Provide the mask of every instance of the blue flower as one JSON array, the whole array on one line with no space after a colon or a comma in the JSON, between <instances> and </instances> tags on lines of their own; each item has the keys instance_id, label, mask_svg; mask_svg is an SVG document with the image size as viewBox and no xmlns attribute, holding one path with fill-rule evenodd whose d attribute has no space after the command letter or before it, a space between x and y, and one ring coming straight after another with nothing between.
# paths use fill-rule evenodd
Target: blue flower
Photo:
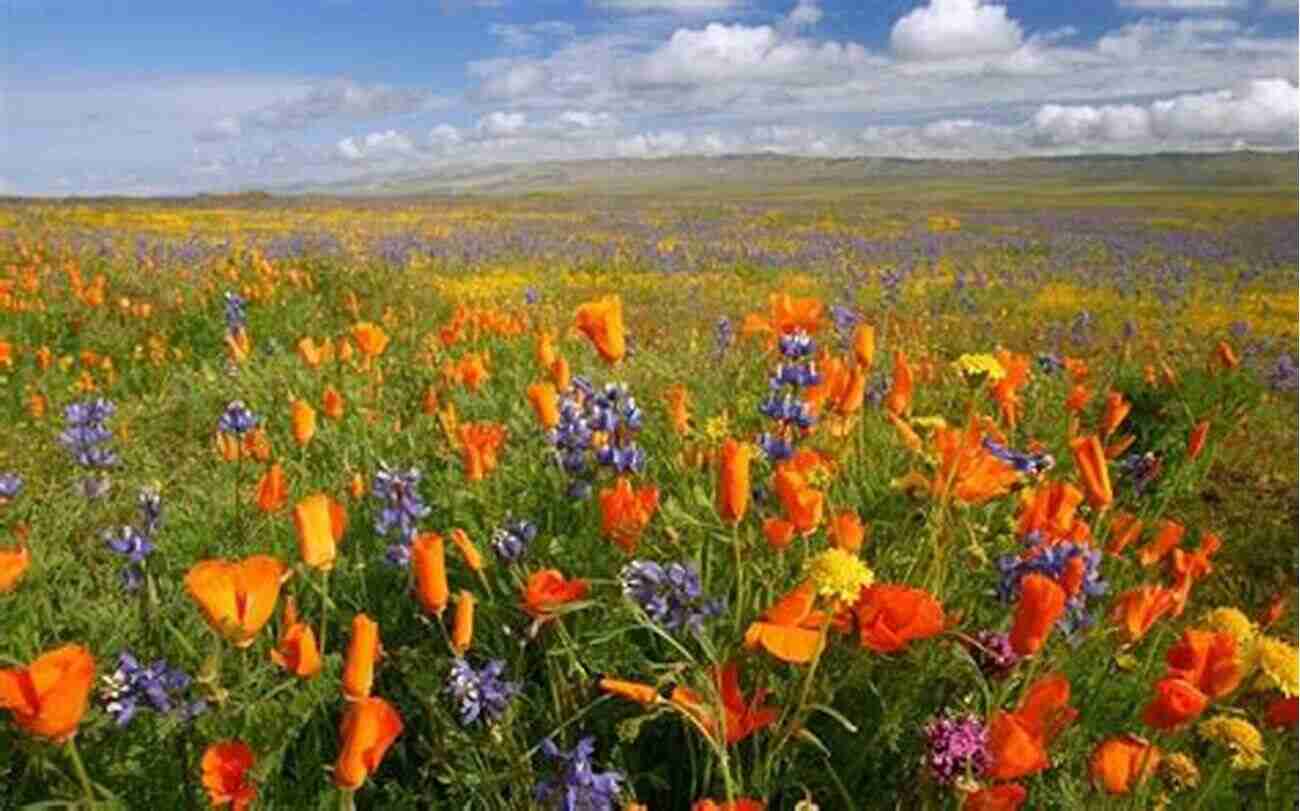
<instances>
[{"instance_id":1,"label":"blue flower","mask_svg":"<svg viewBox=\"0 0 1300 811\"><path fill-rule=\"evenodd\" d=\"M763 415L788 425L794 425L802 429L806 429L812 426L816 419L803 402L788 395L781 397L773 393L766 400L759 404L759 411Z\"/></svg>"},{"instance_id":2,"label":"blue flower","mask_svg":"<svg viewBox=\"0 0 1300 811\"><path fill-rule=\"evenodd\" d=\"M10 472L0 473L0 501L14 500L24 487L24 481L18 474Z\"/></svg>"},{"instance_id":3,"label":"blue flower","mask_svg":"<svg viewBox=\"0 0 1300 811\"><path fill-rule=\"evenodd\" d=\"M479 721L486 725L491 725L501 718L508 708L510 702L521 690L521 684L503 679L505 664L503 660L492 660L479 669L475 669L464 659L458 657L453 661L445 689L446 693L454 700L461 725L467 727Z\"/></svg>"},{"instance_id":4,"label":"blue flower","mask_svg":"<svg viewBox=\"0 0 1300 811\"><path fill-rule=\"evenodd\" d=\"M1040 354L1037 359L1037 364L1040 371L1047 375L1054 375L1065 369L1064 363L1060 356L1054 353Z\"/></svg>"},{"instance_id":5,"label":"blue flower","mask_svg":"<svg viewBox=\"0 0 1300 811\"><path fill-rule=\"evenodd\" d=\"M163 659L145 667L127 650L119 654L117 669L110 675L104 677L100 695L106 709L118 727L126 727L140 710L152 710L160 714L176 713L182 720L189 720L204 711L206 706L202 701L186 702L181 695L190 687L192 680L185 672L169 666Z\"/></svg>"},{"instance_id":6,"label":"blue flower","mask_svg":"<svg viewBox=\"0 0 1300 811\"><path fill-rule=\"evenodd\" d=\"M821 376L817 370L815 362L810 361L805 363L780 364L769 380L769 389L778 390L786 386L797 388L804 388L816 385L821 382Z\"/></svg>"},{"instance_id":7,"label":"blue flower","mask_svg":"<svg viewBox=\"0 0 1300 811\"><path fill-rule=\"evenodd\" d=\"M70 404L64 411L65 428L57 439L72 455L76 464L85 468L96 470L114 467L118 462L117 454L105 445L113 439L111 431L103 423L115 414L116 408L112 402L101 398L95 400Z\"/></svg>"},{"instance_id":8,"label":"blue flower","mask_svg":"<svg viewBox=\"0 0 1300 811\"><path fill-rule=\"evenodd\" d=\"M992 756L988 749L989 737L987 728L982 720L972 714L947 716L933 719L923 728L927 746L925 763L934 779L941 785L950 785L963 776L978 779L991 764Z\"/></svg>"},{"instance_id":9,"label":"blue flower","mask_svg":"<svg viewBox=\"0 0 1300 811\"><path fill-rule=\"evenodd\" d=\"M787 439L775 434L764 432L759 436L757 441L759 446L773 464L792 457L794 451L793 444Z\"/></svg>"},{"instance_id":10,"label":"blue flower","mask_svg":"<svg viewBox=\"0 0 1300 811\"><path fill-rule=\"evenodd\" d=\"M227 291L224 296L225 306L225 318L228 330L231 335L239 335L246 326L247 321L246 312L246 300L237 294Z\"/></svg>"},{"instance_id":11,"label":"blue flower","mask_svg":"<svg viewBox=\"0 0 1300 811\"><path fill-rule=\"evenodd\" d=\"M556 772L552 777L537 784L534 791L535 799L549 809L560 811L615 811L625 776L616 770L597 772L592 761L595 749L594 738L588 736L580 739L574 749L568 752L559 749L549 737L543 742L540 750L549 759L555 762Z\"/></svg>"},{"instance_id":12,"label":"blue flower","mask_svg":"<svg viewBox=\"0 0 1300 811\"><path fill-rule=\"evenodd\" d=\"M400 545L409 546L416 532L418 521L429 514L430 508L424 504L417 488L422 476L420 471L413 467L405 471L394 471L382 465L375 475L372 484L372 497L381 503L381 511L375 519L373 527L377 535L386 536L396 528ZM403 567L409 561L409 552L403 553L390 548L387 557L390 562Z\"/></svg>"},{"instance_id":13,"label":"blue flower","mask_svg":"<svg viewBox=\"0 0 1300 811\"><path fill-rule=\"evenodd\" d=\"M734 328L730 319L725 316L721 316L717 321L715 327L715 337L716 355L720 357L735 342L735 335Z\"/></svg>"},{"instance_id":14,"label":"blue flower","mask_svg":"<svg viewBox=\"0 0 1300 811\"><path fill-rule=\"evenodd\" d=\"M1101 552L1087 545L1073 542L1047 543L1036 533L1030 533L1024 540L1028 549L1025 555L1005 555L997 562L1001 575L997 594L1004 603L1012 602L1018 597L1021 580L1030 573L1039 573L1059 583L1072 559L1081 558L1084 565L1083 580L1077 592L1068 599L1065 612L1058 624L1068 634L1072 635L1091 626L1093 619L1086 608L1089 598L1105 594L1109 585L1100 576Z\"/></svg>"},{"instance_id":15,"label":"blue flower","mask_svg":"<svg viewBox=\"0 0 1300 811\"><path fill-rule=\"evenodd\" d=\"M240 437L257 426L260 419L240 400L236 400L229 403L219 419L218 424L220 431Z\"/></svg>"},{"instance_id":16,"label":"blue flower","mask_svg":"<svg viewBox=\"0 0 1300 811\"><path fill-rule=\"evenodd\" d=\"M989 437L984 437L982 444L993 456L1013 466L1018 472L1030 476L1037 476L1053 468L1055 463L1054 457L1045 453L1031 453L1017 451L1001 444Z\"/></svg>"},{"instance_id":17,"label":"blue flower","mask_svg":"<svg viewBox=\"0 0 1300 811\"><path fill-rule=\"evenodd\" d=\"M501 561L507 564L517 562L525 553L529 544L534 540L537 534L536 526L525 520L509 522L504 526L495 530L490 543L494 552Z\"/></svg>"},{"instance_id":18,"label":"blue flower","mask_svg":"<svg viewBox=\"0 0 1300 811\"><path fill-rule=\"evenodd\" d=\"M802 330L798 330L781 336L778 342L778 347L781 354L789 360L798 360L809 356L816 350L816 344L809 334Z\"/></svg>"},{"instance_id":19,"label":"blue flower","mask_svg":"<svg viewBox=\"0 0 1300 811\"><path fill-rule=\"evenodd\" d=\"M1269 372L1267 379L1268 385L1273 389L1280 392L1295 391L1300 387L1300 369L1297 365L1295 357L1289 353L1283 353L1278 357L1274 366Z\"/></svg>"},{"instance_id":20,"label":"blue flower","mask_svg":"<svg viewBox=\"0 0 1300 811\"><path fill-rule=\"evenodd\" d=\"M703 594L699 575L692 567L676 562L664 566L652 561L634 560L624 566L619 577L624 595L638 605L654 622L667 630L674 630L685 627L694 632L700 632L706 620L721 615L723 606L721 601L706 598Z\"/></svg>"}]
</instances>

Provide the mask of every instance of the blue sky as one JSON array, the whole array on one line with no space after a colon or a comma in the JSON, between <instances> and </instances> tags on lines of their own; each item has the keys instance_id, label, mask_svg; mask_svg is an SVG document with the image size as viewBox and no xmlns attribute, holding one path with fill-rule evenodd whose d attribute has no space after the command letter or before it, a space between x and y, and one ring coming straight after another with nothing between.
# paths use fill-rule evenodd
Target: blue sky
<instances>
[{"instance_id":1,"label":"blue sky","mask_svg":"<svg viewBox=\"0 0 1300 811\"><path fill-rule=\"evenodd\" d=\"M506 161L775 151L793 154L965 157L1248 147L1295 148L1297 140L1297 13L1294 0L924 0L311 0L209 4L115 0L0 0L0 25L6 45L0 100L0 191L24 194L171 193L248 188Z\"/></svg>"}]
</instances>

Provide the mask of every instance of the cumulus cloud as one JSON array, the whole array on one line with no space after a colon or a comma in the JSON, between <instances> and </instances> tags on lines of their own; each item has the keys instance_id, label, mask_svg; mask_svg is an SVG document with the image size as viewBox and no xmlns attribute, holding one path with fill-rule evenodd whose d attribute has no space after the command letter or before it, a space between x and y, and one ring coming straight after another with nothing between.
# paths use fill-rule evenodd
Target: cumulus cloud
<instances>
[{"instance_id":1,"label":"cumulus cloud","mask_svg":"<svg viewBox=\"0 0 1300 811\"><path fill-rule=\"evenodd\" d=\"M575 29L572 24L561 21L541 21L530 24L503 24L495 23L489 26L489 33L501 40L505 47L517 50L527 50L538 46L546 39L566 39L575 36Z\"/></svg>"},{"instance_id":2,"label":"cumulus cloud","mask_svg":"<svg viewBox=\"0 0 1300 811\"><path fill-rule=\"evenodd\" d=\"M799 0L784 19L784 23L788 28L796 30L816 25L824 16L818 0Z\"/></svg>"},{"instance_id":3,"label":"cumulus cloud","mask_svg":"<svg viewBox=\"0 0 1300 811\"><path fill-rule=\"evenodd\" d=\"M492 137L507 137L519 133L527 124L526 114L519 112L495 111L481 118L478 123L478 131Z\"/></svg>"},{"instance_id":4,"label":"cumulus cloud","mask_svg":"<svg viewBox=\"0 0 1300 811\"><path fill-rule=\"evenodd\" d=\"M937 60L1013 52L1022 44L1023 34L1020 24L1008 16L1006 6L985 4L980 0L930 0L929 4L913 10L895 23L890 34L890 45L893 52L902 58L914 60Z\"/></svg>"},{"instance_id":5,"label":"cumulus cloud","mask_svg":"<svg viewBox=\"0 0 1300 811\"><path fill-rule=\"evenodd\" d=\"M338 154L350 161L396 158L412 154L415 149L414 143L407 135L391 129L385 131L373 132L361 137L356 136L344 138L337 142L336 147Z\"/></svg>"},{"instance_id":6,"label":"cumulus cloud","mask_svg":"<svg viewBox=\"0 0 1300 811\"><path fill-rule=\"evenodd\" d=\"M364 84L348 79L334 79L311 84L303 91L236 116L225 116L198 130L193 137L200 141L228 140L249 132L277 133L305 129L333 119L355 120L381 117L439 108L447 103L426 89L396 88L381 84Z\"/></svg>"},{"instance_id":7,"label":"cumulus cloud","mask_svg":"<svg viewBox=\"0 0 1300 811\"><path fill-rule=\"evenodd\" d=\"M786 36L770 26L752 26L712 23L701 29L678 29L666 44L652 52L636 66L632 75L635 82L656 85L699 84L752 79L796 83L810 83L865 66L869 61L866 49L857 44L815 40Z\"/></svg>"}]
</instances>

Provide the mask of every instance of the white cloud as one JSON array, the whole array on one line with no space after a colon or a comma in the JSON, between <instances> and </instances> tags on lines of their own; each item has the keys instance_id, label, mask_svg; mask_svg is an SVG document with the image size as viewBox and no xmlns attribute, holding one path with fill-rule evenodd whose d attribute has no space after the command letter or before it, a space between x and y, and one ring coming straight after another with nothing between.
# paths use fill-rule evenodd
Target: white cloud
<instances>
[{"instance_id":1,"label":"white cloud","mask_svg":"<svg viewBox=\"0 0 1300 811\"><path fill-rule=\"evenodd\" d=\"M1265 11L1277 14L1295 14L1298 6L1297 0L1268 0L1265 4Z\"/></svg>"},{"instance_id":2,"label":"white cloud","mask_svg":"<svg viewBox=\"0 0 1300 811\"><path fill-rule=\"evenodd\" d=\"M897 21L891 30L890 45L894 53L905 59L922 60L936 60L1013 52L1022 44L1023 36L1020 24L1008 16L1006 6L985 4L978 0L930 0L929 4L914 10Z\"/></svg>"},{"instance_id":3,"label":"white cloud","mask_svg":"<svg viewBox=\"0 0 1300 811\"><path fill-rule=\"evenodd\" d=\"M540 45L544 39L564 39L571 38L576 34L573 24L561 21L542 21L529 24L491 24L488 32L500 39L506 47L517 50L527 50Z\"/></svg>"},{"instance_id":4,"label":"white cloud","mask_svg":"<svg viewBox=\"0 0 1300 811\"><path fill-rule=\"evenodd\" d=\"M1230 37L1237 34L1241 27L1236 21L1225 18L1186 18L1175 21L1145 19L1123 26L1120 30L1106 34L1099 39L1096 46L1097 52L1110 57L1130 61L1150 60L1156 51L1171 51L1192 52L1222 49Z\"/></svg>"},{"instance_id":5,"label":"white cloud","mask_svg":"<svg viewBox=\"0 0 1300 811\"><path fill-rule=\"evenodd\" d=\"M783 23L788 27L795 30L816 25L824 16L818 0L798 0L796 4L786 16Z\"/></svg>"},{"instance_id":6,"label":"white cloud","mask_svg":"<svg viewBox=\"0 0 1300 811\"><path fill-rule=\"evenodd\" d=\"M665 45L650 53L633 71L634 81L651 85L708 84L748 79L795 83L810 83L845 75L845 71L865 66L868 60L867 50L855 43L844 44L785 36L770 26L750 26L712 23L702 29L678 29Z\"/></svg>"},{"instance_id":7,"label":"white cloud","mask_svg":"<svg viewBox=\"0 0 1300 811\"><path fill-rule=\"evenodd\" d=\"M225 116L215 121L209 126L199 130L194 136L197 141L222 141L237 138L242 134L242 128L238 118L234 116Z\"/></svg>"},{"instance_id":8,"label":"white cloud","mask_svg":"<svg viewBox=\"0 0 1300 811\"><path fill-rule=\"evenodd\" d=\"M1201 12L1219 12L1237 10L1246 8L1248 4L1245 0L1118 0L1117 5L1121 8L1131 10L1178 13Z\"/></svg>"},{"instance_id":9,"label":"white cloud","mask_svg":"<svg viewBox=\"0 0 1300 811\"><path fill-rule=\"evenodd\" d=\"M406 135L392 129L384 131L373 132L361 137L348 137L340 140L336 145L337 153L349 161L393 159L412 154L415 150L414 142Z\"/></svg>"},{"instance_id":10,"label":"white cloud","mask_svg":"<svg viewBox=\"0 0 1300 811\"><path fill-rule=\"evenodd\" d=\"M1099 107L1085 106L1065 106L1052 104L1041 107L1031 120L1030 125L1038 139L1046 144L1065 145L1105 142L1138 142L1151 139L1151 116L1147 109L1134 105L1111 105Z\"/></svg>"},{"instance_id":11,"label":"white cloud","mask_svg":"<svg viewBox=\"0 0 1300 811\"><path fill-rule=\"evenodd\" d=\"M517 112L495 111L480 119L478 126L479 131L491 137L505 137L517 134L527 125L527 119L525 113Z\"/></svg>"},{"instance_id":12,"label":"white cloud","mask_svg":"<svg viewBox=\"0 0 1300 811\"><path fill-rule=\"evenodd\" d=\"M605 112L573 111L566 111L559 116L558 121L561 125L567 125L586 130L601 129L611 129L617 125L617 119L609 113Z\"/></svg>"},{"instance_id":13,"label":"white cloud","mask_svg":"<svg viewBox=\"0 0 1300 811\"><path fill-rule=\"evenodd\" d=\"M431 144L438 145L452 146L462 142L463 137L459 129L452 125L443 123L436 126L429 132L429 140Z\"/></svg>"},{"instance_id":14,"label":"white cloud","mask_svg":"<svg viewBox=\"0 0 1300 811\"><path fill-rule=\"evenodd\" d=\"M1179 96L1173 99L1154 102L1151 107L1152 126L1155 133L1162 138L1209 139L1218 140L1231 137L1275 139L1286 138L1294 147L1300 111L1297 101L1297 87L1282 79L1247 81L1233 88L1209 93Z\"/></svg>"}]
</instances>

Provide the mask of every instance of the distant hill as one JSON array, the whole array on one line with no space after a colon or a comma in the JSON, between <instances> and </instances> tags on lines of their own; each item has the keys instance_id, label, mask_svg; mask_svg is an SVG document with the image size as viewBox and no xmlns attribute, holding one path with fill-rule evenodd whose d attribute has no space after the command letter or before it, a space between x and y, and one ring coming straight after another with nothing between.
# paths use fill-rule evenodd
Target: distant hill
<instances>
[{"instance_id":1,"label":"distant hill","mask_svg":"<svg viewBox=\"0 0 1300 811\"><path fill-rule=\"evenodd\" d=\"M647 192L812 186L822 187L869 183L1000 181L1010 184L1054 182L1094 186L1149 187L1295 187L1300 166L1296 152L1239 151L1223 153L1162 153L1143 155L1097 155L1021 158L1002 160L951 160L883 158L816 158L769 154L486 164L378 175L330 183L298 185L271 189L275 194L371 196L426 195L511 195L542 192L642 193Z\"/></svg>"}]
</instances>

